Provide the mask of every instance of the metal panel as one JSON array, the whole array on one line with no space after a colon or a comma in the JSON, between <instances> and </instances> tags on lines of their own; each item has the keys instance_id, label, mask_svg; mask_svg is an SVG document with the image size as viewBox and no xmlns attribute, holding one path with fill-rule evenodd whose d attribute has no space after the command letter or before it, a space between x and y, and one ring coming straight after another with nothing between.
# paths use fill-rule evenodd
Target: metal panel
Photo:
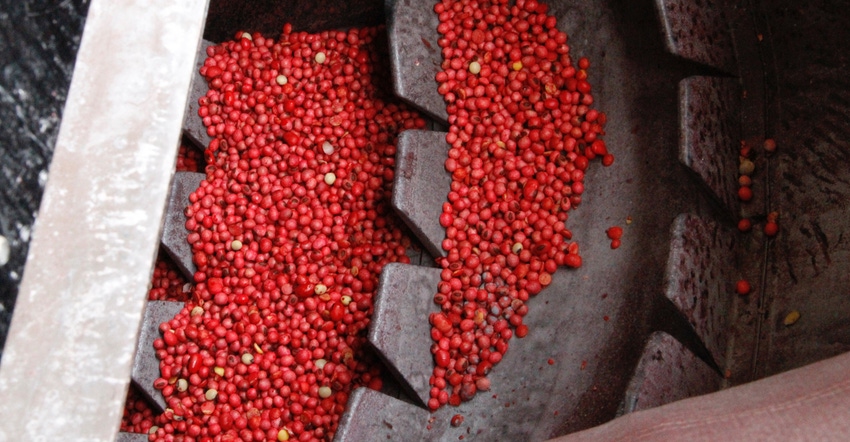
<instances>
[{"instance_id":1,"label":"metal panel","mask_svg":"<svg viewBox=\"0 0 850 442\"><path fill-rule=\"evenodd\" d=\"M93 1L90 7L49 178L40 210L0 372L0 440L19 441L58 440L112 441L116 438L157 246L195 58L203 28L207 5L204 0L173 2L157 0Z\"/></svg>"}]
</instances>

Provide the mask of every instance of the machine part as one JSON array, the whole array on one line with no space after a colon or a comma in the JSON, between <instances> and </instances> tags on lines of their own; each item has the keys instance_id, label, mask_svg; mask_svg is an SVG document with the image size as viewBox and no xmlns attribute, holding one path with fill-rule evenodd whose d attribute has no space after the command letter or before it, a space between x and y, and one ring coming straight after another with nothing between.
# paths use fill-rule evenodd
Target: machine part
<instances>
[{"instance_id":1,"label":"machine part","mask_svg":"<svg viewBox=\"0 0 850 442\"><path fill-rule=\"evenodd\" d=\"M433 2L414 0L399 0L391 2L387 29L390 48L391 67L395 94L415 107L445 125L448 116L443 98L437 91L434 74L439 70L442 58L435 31L439 23L437 15L433 12Z\"/></svg>"},{"instance_id":2,"label":"machine part","mask_svg":"<svg viewBox=\"0 0 850 442\"><path fill-rule=\"evenodd\" d=\"M730 25L730 8L722 1L709 1L705 3L689 0L656 0L657 6L665 37L665 42L669 52L689 60L707 65L730 74L738 73Z\"/></svg>"},{"instance_id":3,"label":"machine part","mask_svg":"<svg viewBox=\"0 0 850 442\"><path fill-rule=\"evenodd\" d=\"M193 144L203 152L209 144L211 139L202 120L198 115L199 105L198 99L205 96L208 87L206 81L199 71L207 56L207 48L215 44L207 40L202 40L196 56L195 67L191 83L184 122L183 132Z\"/></svg>"},{"instance_id":4,"label":"machine part","mask_svg":"<svg viewBox=\"0 0 850 442\"><path fill-rule=\"evenodd\" d=\"M680 132L680 161L701 178L723 205L727 208L730 218L737 219L741 204L737 192L739 188L736 171L738 171L741 134L739 104L740 88L737 80L729 78L707 77L690 77L681 81L679 86ZM757 205L759 201L753 201L752 205Z\"/></svg>"},{"instance_id":5,"label":"machine part","mask_svg":"<svg viewBox=\"0 0 850 442\"><path fill-rule=\"evenodd\" d=\"M132 383L151 406L155 413L160 413L167 407L160 391L153 387L154 381L160 377L159 361L153 346L153 341L162 336L158 328L161 323L169 321L184 308L184 303L168 301L148 301L144 314L135 357L133 364L131 376Z\"/></svg>"},{"instance_id":6,"label":"machine part","mask_svg":"<svg viewBox=\"0 0 850 442\"><path fill-rule=\"evenodd\" d=\"M690 397L713 392L720 389L721 379L718 374L671 336L660 331L652 334L637 365L637 369L625 394L623 414L647 409Z\"/></svg>"},{"instance_id":7,"label":"machine part","mask_svg":"<svg viewBox=\"0 0 850 442\"><path fill-rule=\"evenodd\" d=\"M196 267L193 261L193 253L190 245L187 241L188 232L185 227L186 219L184 211L189 204L189 195L198 189L199 185L206 177L204 173L184 172L176 172L172 180L165 217L161 241L162 247L189 281L193 280Z\"/></svg>"},{"instance_id":8,"label":"machine part","mask_svg":"<svg viewBox=\"0 0 850 442\"><path fill-rule=\"evenodd\" d=\"M445 132L417 130L409 130L401 133L398 142L396 158L396 172L393 187L392 205L402 219L412 231L433 258L445 256L446 252L441 245L446 230L439 224L439 213L449 191L451 183L451 177L443 166L449 147L445 141Z\"/></svg>"},{"instance_id":9,"label":"machine part","mask_svg":"<svg viewBox=\"0 0 850 442\"><path fill-rule=\"evenodd\" d=\"M0 440L114 440L119 426L167 198L194 61L204 22L206 2L198 0L177 3L160 1L142 2L93 0L89 10L51 168L51 176L44 193L0 370Z\"/></svg>"}]
</instances>

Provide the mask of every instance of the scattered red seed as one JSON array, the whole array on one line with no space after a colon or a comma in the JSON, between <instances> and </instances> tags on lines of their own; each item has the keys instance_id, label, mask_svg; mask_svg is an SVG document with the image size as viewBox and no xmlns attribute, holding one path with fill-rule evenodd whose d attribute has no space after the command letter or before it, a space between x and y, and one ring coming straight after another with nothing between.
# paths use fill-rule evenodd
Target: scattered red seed
<instances>
[{"instance_id":1,"label":"scattered red seed","mask_svg":"<svg viewBox=\"0 0 850 442\"><path fill-rule=\"evenodd\" d=\"M616 240L621 238L623 233L623 229L618 226L614 226L607 229L606 233L609 239Z\"/></svg>"},{"instance_id":2,"label":"scattered red seed","mask_svg":"<svg viewBox=\"0 0 850 442\"><path fill-rule=\"evenodd\" d=\"M752 224L751 220L747 218L742 218L744 219L739 220L737 227L740 232L748 232L752 229Z\"/></svg>"},{"instance_id":3,"label":"scattered red seed","mask_svg":"<svg viewBox=\"0 0 850 442\"><path fill-rule=\"evenodd\" d=\"M768 138L764 140L763 146L764 150L768 153L773 153L776 149L776 143L774 139L772 138Z\"/></svg>"},{"instance_id":4,"label":"scattered red seed","mask_svg":"<svg viewBox=\"0 0 850 442\"><path fill-rule=\"evenodd\" d=\"M453 415L450 422L453 427L458 427L463 424L464 420L464 416L459 414L454 414L456 415Z\"/></svg>"},{"instance_id":5,"label":"scattered red seed","mask_svg":"<svg viewBox=\"0 0 850 442\"><path fill-rule=\"evenodd\" d=\"M594 109L587 69L592 65L585 57L571 65L567 36L556 28L557 22L538 1L526 0L496 4L480 1L439 0L434 9L440 18L438 29L444 63L435 79L447 105L449 128L446 140L450 146L444 167L453 179L439 222L447 232L441 245L447 256L437 261L443 269L434 300L442 311L431 316L434 368L428 405L433 410L447 403L453 405L473 398L478 380L505 356L511 336L526 337L529 328L522 322L529 309L525 302L552 282L551 275L561 266L576 268L582 265L579 249L565 225L568 211L580 205L585 188L584 178L591 161L597 158L605 166L615 161L603 138L607 115ZM483 19L471 24L466 11L491 10L493 19Z\"/></svg>"},{"instance_id":6,"label":"scattered red seed","mask_svg":"<svg viewBox=\"0 0 850 442\"><path fill-rule=\"evenodd\" d=\"M548 365L554 365L555 362L554 359L550 358L547 361Z\"/></svg>"},{"instance_id":7,"label":"scattered red seed","mask_svg":"<svg viewBox=\"0 0 850 442\"><path fill-rule=\"evenodd\" d=\"M778 232L779 228L777 223L769 221L764 226L764 233L769 237L774 237Z\"/></svg>"},{"instance_id":8,"label":"scattered red seed","mask_svg":"<svg viewBox=\"0 0 850 442\"><path fill-rule=\"evenodd\" d=\"M736 292L740 295L746 295L750 293L751 289L750 283L747 281L742 279L742 280L737 281L736 286Z\"/></svg>"}]
</instances>

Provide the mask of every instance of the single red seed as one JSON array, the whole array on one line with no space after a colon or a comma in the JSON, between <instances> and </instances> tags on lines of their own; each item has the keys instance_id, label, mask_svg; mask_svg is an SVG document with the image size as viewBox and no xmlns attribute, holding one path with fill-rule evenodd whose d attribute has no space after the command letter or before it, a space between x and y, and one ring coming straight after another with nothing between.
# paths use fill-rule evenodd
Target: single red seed
<instances>
[{"instance_id":1,"label":"single red seed","mask_svg":"<svg viewBox=\"0 0 850 442\"><path fill-rule=\"evenodd\" d=\"M736 286L736 292L740 295L746 295L750 293L751 289L751 287L748 281L742 279L742 280L737 281Z\"/></svg>"},{"instance_id":2,"label":"single red seed","mask_svg":"<svg viewBox=\"0 0 850 442\"><path fill-rule=\"evenodd\" d=\"M738 188L738 196L740 200L746 202L751 200L753 196L753 195L752 191L750 187L743 186Z\"/></svg>"},{"instance_id":3,"label":"single red seed","mask_svg":"<svg viewBox=\"0 0 850 442\"><path fill-rule=\"evenodd\" d=\"M764 226L763 232L769 237L774 237L778 232L779 228L777 223L776 222L768 221Z\"/></svg>"},{"instance_id":4,"label":"single red seed","mask_svg":"<svg viewBox=\"0 0 850 442\"><path fill-rule=\"evenodd\" d=\"M453 415L450 421L451 425L454 427L458 427L462 425L464 421L464 416L459 414L454 414L456 415Z\"/></svg>"},{"instance_id":5,"label":"single red seed","mask_svg":"<svg viewBox=\"0 0 850 442\"><path fill-rule=\"evenodd\" d=\"M748 232L751 230L752 226L751 220L747 218L742 218L744 219L739 220L737 227L740 232Z\"/></svg>"}]
</instances>

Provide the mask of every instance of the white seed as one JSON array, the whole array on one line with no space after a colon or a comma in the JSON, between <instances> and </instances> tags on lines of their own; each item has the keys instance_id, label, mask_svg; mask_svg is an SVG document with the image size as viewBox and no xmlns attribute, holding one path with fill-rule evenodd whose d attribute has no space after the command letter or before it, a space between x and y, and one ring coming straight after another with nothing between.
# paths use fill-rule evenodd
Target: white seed
<instances>
[{"instance_id":1,"label":"white seed","mask_svg":"<svg viewBox=\"0 0 850 442\"><path fill-rule=\"evenodd\" d=\"M250 33L246 32L243 32L241 36L241 37L249 40L253 40L253 39Z\"/></svg>"},{"instance_id":2,"label":"white seed","mask_svg":"<svg viewBox=\"0 0 850 442\"><path fill-rule=\"evenodd\" d=\"M314 364L319 370L323 369L327 362L325 359L317 359L314 363Z\"/></svg>"},{"instance_id":3,"label":"white seed","mask_svg":"<svg viewBox=\"0 0 850 442\"><path fill-rule=\"evenodd\" d=\"M314 291L317 295L321 295L327 292L327 288L328 287L323 284L320 283L315 285L314 290Z\"/></svg>"},{"instance_id":4,"label":"white seed","mask_svg":"<svg viewBox=\"0 0 850 442\"><path fill-rule=\"evenodd\" d=\"M336 180L336 175L332 172L330 172L324 175L324 182L328 185L332 185L334 184Z\"/></svg>"},{"instance_id":5,"label":"white seed","mask_svg":"<svg viewBox=\"0 0 850 442\"><path fill-rule=\"evenodd\" d=\"M315 56L315 61L320 64L324 63L326 60L326 54L323 52L317 52Z\"/></svg>"},{"instance_id":6,"label":"white seed","mask_svg":"<svg viewBox=\"0 0 850 442\"><path fill-rule=\"evenodd\" d=\"M282 86L288 83L288 80L286 76L282 74L281 74L276 77L276 82L277 84Z\"/></svg>"},{"instance_id":7,"label":"white seed","mask_svg":"<svg viewBox=\"0 0 850 442\"><path fill-rule=\"evenodd\" d=\"M155 425L151 426L148 432L148 434L155 434L159 429L159 427Z\"/></svg>"},{"instance_id":8,"label":"white seed","mask_svg":"<svg viewBox=\"0 0 850 442\"><path fill-rule=\"evenodd\" d=\"M345 306L348 306L352 300L351 296L345 295L340 298L340 302Z\"/></svg>"},{"instance_id":9,"label":"white seed","mask_svg":"<svg viewBox=\"0 0 850 442\"><path fill-rule=\"evenodd\" d=\"M518 242L517 242L515 243L514 243L511 249L514 254L519 254L523 249L523 247L522 243Z\"/></svg>"},{"instance_id":10,"label":"white seed","mask_svg":"<svg viewBox=\"0 0 850 442\"><path fill-rule=\"evenodd\" d=\"M476 61L472 61L469 65L469 72L475 75L479 74L481 70L481 64Z\"/></svg>"},{"instance_id":11,"label":"white seed","mask_svg":"<svg viewBox=\"0 0 850 442\"><path fill-rule=\"evenodd\" d=\"M234 251L238 251L242 248L243 244L240 240L233 240L231 243L231 249Z\"/></svg>"},{"instance_id":12,"label":"white seed","mask_svg":"<svg viewBox=\"0 0 850 442\"><path fill-rule=\"evenodd\" d=\"M5 236L0 235L0 266L4 265L9 262L10 256L10 244L8 240Z\"/></svg>"},{"instance_id":13,"label":"white seed","mask_svg":"<svg viewBox=\"0 0 850 442\"><path fill-rule=\"evenodd\" d=\"M189 315L193 317L201 315L204 313L204 309L203 308L199 306L195 306L191 311Z\"/></svg>"},{"instance_id":14,"label":"white seed","mask_svg":"<svg viewBox=\"0 0 850 442\"><path fill-rule=\"evenodd\" d=\"M181 392L185 392L188 388L188 382L186 379L180 378L177 382L177 390Z\"/></svg>"},{"instance_id":15,"label":"white seed","mask_svg":"<svg viewBox=\"0 0 850 442\"><path fill-rule=\"evenodd\" d=\"M742 157L740 160L739 169L739 173L742 175L748 176L752 174L754 170L754 163L750 160Z\"/></svg>"},{"instance_id":16,"label":"white seed","mask_svg":"<svg viewBox=\"0 0 850 442\"><path fill-rule=\"evenodd\" d=\"M331 388L328 386L323 386L318 389L318 395L322 398L324 399L330 397L333 393Z\"/></svg>"},{"instance_id":17,"label":"white seed","mask_svg":"<svg viewBox=\"0 0 850 442\"><path fill-rule=\"evenodd\" d=\"M322 150L325 154L330 155L334 153L334 147L329 141L325 141L322 145Z\"/></svg>"},{"instance_id":18,"label":"white seed","mask_svg":"<svg viewBox=\"0 0 850 442\"><path fill-rule=\"evenodd\" d=\"M211 388L206 391L204 396L206 400L210 401L214 400L217 396L217 390Z\"/></svg>"},{"instance_id":19,"label":"white seed","mask_svg":"<svg viewBox=\"0 0 850 442\"><path fill-rule=\"evenodd\" d=\"M218 375L219 376L224 376L225 372L225 368L223 367L217 366L215 367L214 368L214 373Z\"/></svg>"},{"instance_id":20,"label":"white seed","mask_svg":"<svg viewBox=\"0 0 850 442\"><path fill-rule=\"evenodd\" d=\"M241 358L241 360L245 365L249 365L253 362L254 358L250 353L244 353Z\"/></svg>"}]
</instances>

